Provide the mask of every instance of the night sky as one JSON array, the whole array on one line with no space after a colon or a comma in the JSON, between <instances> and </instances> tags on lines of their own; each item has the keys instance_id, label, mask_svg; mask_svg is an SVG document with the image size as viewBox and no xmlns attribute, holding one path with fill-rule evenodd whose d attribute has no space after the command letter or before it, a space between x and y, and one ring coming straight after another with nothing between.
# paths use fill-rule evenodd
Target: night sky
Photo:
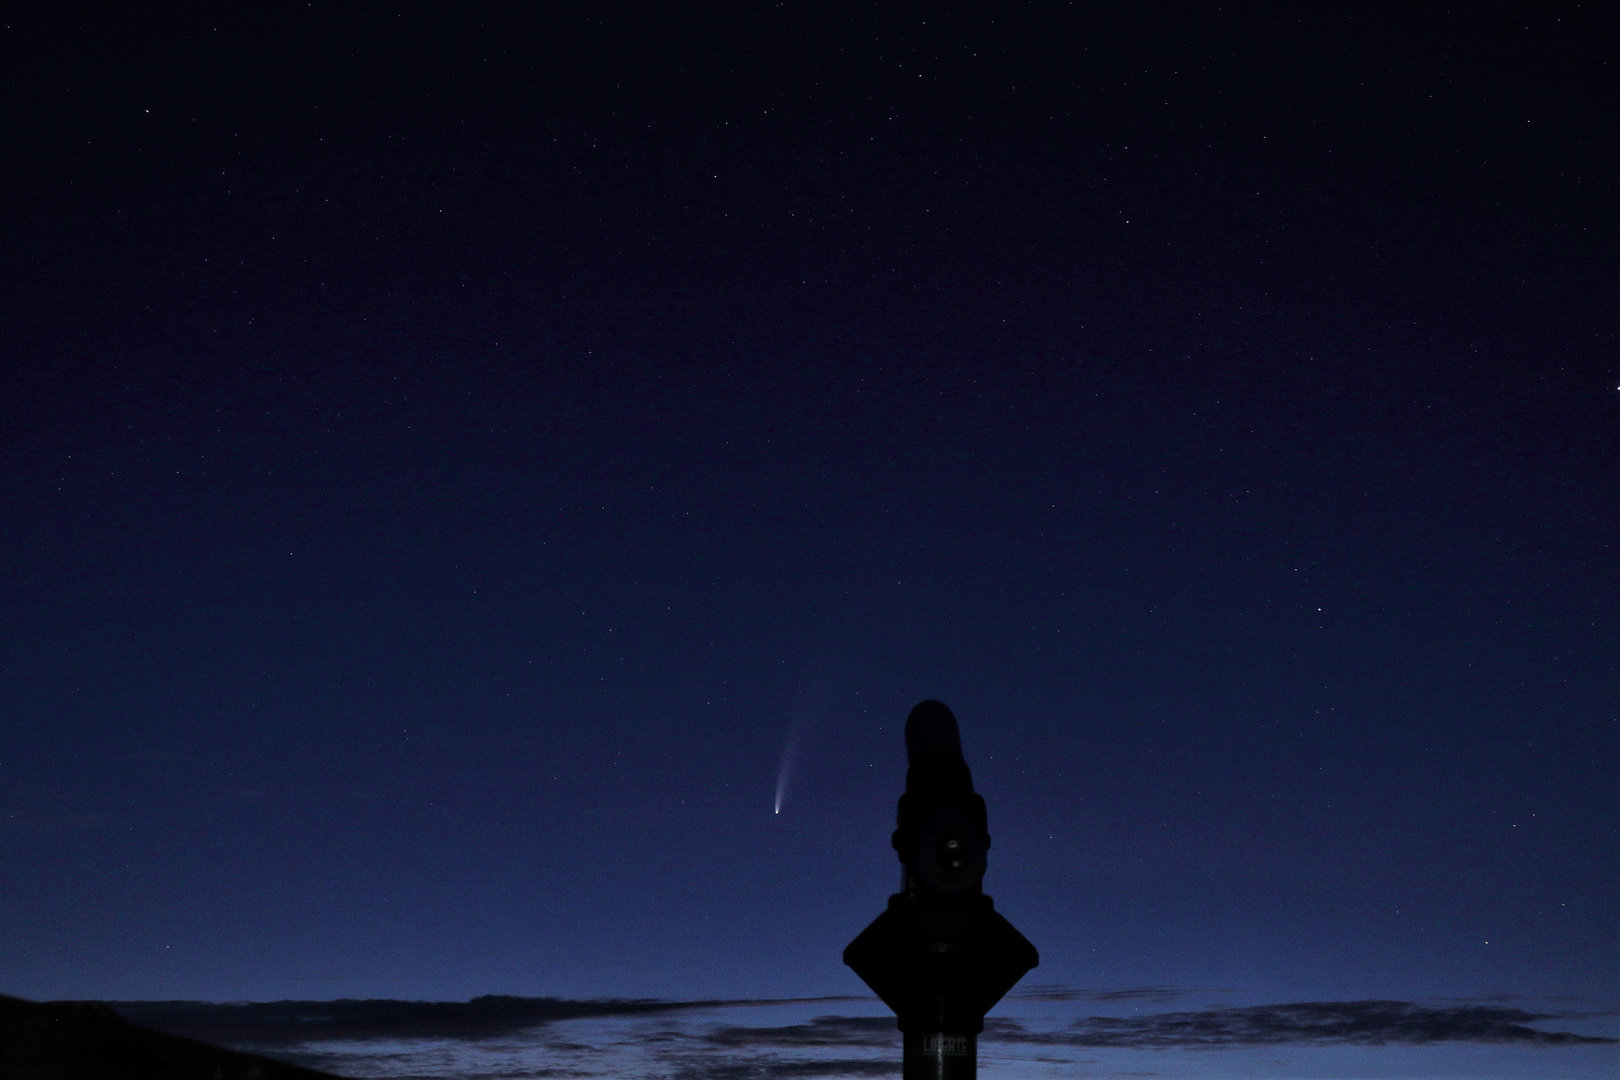
<instances>
[{"instance_id":1,"label":"night sky","mask_svg":"<svg viewBox=\"0 0 1620 1080\"><path fill-rule=\"evenodd\" d=\"M1042 953L1029 983L1095 989L1184 986L1262 1002L1560 996L1614 1009L1620 996L1620 560L1620 143L1620 19L1592 4L1340 4L1222 10L1213 5L243 6L46 5L4 17L0 65L0 992L38 999L467 998L477 994L740 998L863 993L839 956L899 881L888 833L904 778L903 720L922 697L954 708L994 838L985 891Z\"/></svg>"}]
</instances>

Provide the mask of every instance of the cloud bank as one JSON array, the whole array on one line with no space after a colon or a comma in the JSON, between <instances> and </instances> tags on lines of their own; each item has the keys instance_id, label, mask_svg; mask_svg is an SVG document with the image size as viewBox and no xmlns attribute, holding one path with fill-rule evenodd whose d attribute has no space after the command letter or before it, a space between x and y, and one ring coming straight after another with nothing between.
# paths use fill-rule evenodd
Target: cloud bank
<instances>
[{"instance_id":1,"label":"cloud bank","mask_svg":"<svg viewBox=\"0 0 1620 1080\"><path fill-rule=\"evenodd\" d=\"M1433 1007L1408 1002L1371 1000L1343 1002L1312 1002L1160 1013L1137 1017L1088 1017L1074 1021L1067 1030L1054 1033L1031 1033L1015 1022L1004 1022L993 1031L998 1039L1080 1047L1185 1048L1270 1045L1395 1044L1423 1045L1443 1042L1518 1043L1550 1045L1615 1043L1616 1039L1537 1029L1531 1023L1561 1018L1555 1014L1539 1014L1512 1007L1472 1005Z\"/></svg>"},{"instance_id":2,"label":"cloud bank","mask_svg":"<svg viewBox=\"0 0 1620 1080\"><path fill-rule=\"evenodd\" d=\"M464 1039L494 1037L566 1020L603 1017L628 1017L754 1004L750 1001L681 1001L657 999L569 999L488 995L461 1002L406 1001L387 999L221 1003L186 1001L115 1002L107 1003L123 1018L146 1027L226 1045L239 1044L272 1045L355 1039L446 1037Z\"/></svg>"},{"instance_id":3,"label":"cloud bank","mask_svg":"<svg viewBox=\"0 0 1620 1080\"><path fill-rule=\"evenodd\" d=\"M1291 1044L1423 1044L1458 1042L1560 1045L1616 1043L1614 1038L1545 1030L1530 1025L1567 1018L1571 1014L1539 1013L1504 1005L1461 1004L1432 1006L1400 1001L1371 1000L1209 1008L1123 1017L1089 1016L1056 1031L1034 1031L1015 1019L988 1019L985 1038L1002 1042L1078 1047L1181 1048ZM642 1016L748 1006L847 1000L838 998L774 1000L557 999L488 995L465 1002L422 1002L385 999L222 1004L184 1001L111 1003L120 1016L145 1026L215 1042L272 1044L347 1039L423 1037L476 1038L498 1036L570 1019ZM720 1025L700 1036L708 1045L740 1049L869 1048L889 1046L898 1039L891 1016L828 1016L788 1026ZM1074 992L1072 996L1042 995L1042 1000L1153 1001L1175 993L1171 988L1147 988L1139 991Z\"/></svg>"},{"instance_id":4,"label":"cloud bank","mask_svg":"<svg viewBox=\"0 0 1620 1080\"><path fill-rule=\"evenodd\" d=\"M483 1078L543 1077L588 1080L636 1074L668 1080L811 1080L843 1076L854 1080L899 1074L900 1035L893 1019L867 998L756 1000L569 999L486 996L463 1002L418 1002L387 1000L287 1001L270 1003L128 1002L113 1005L125 1018L149 1027L354 1077ZM1200 992L1168 986L1113 991L1036 988L1023 998L1040 1017L990 1017L980 1046L991 1058L1035 1075L1105 1058L1124 1066L1118 1055L1164 1051L1223 1051L1366 1047L1370 1076L1378 1075L1379 1047L1488 1044L1517 1046L1539 1058L1543 1048L1599 1049L1606 1055L1620 1039L1557 1029L1558 1023L1592 1018L1596 1014L1539 1012L1515 1002L1362 1000L1184 1008L1122 1016L1078 1015L1085 1011L1151 1007ZM833 1002L846 1002L867 1015L819 1015Z\"/></svg>"},{"instance_id":5,"label":"cloud bank","mask_svg":"<svg viewBox=\"0 0 1620 1080\"><path fill-rule=\"evenodd\" d=\"M1425 1006L1406 1001L1311 1002L1243 1007L1223 1007L1125 1017L1085 1017L1058 1031L1032 1031L1016 1020L988 1019L984 1039L1002 1042L1085 1048L1209 1048L1230 1046L1384 1044L1423 1045L1444 1042L1511 1043L1551 1045L1612 1044L1617 1039L1543 1030L1529 1025L1559 1018L1558 1014L1538 1014L1517 1008L1485 1005ZM885 1045L894 1041L894 1023L891 1018L825 1016L805 1024L780 1027L717 1027L707 1038L714 1043L736 1047L775 1048Z\"/></svg>"}]
</instances>

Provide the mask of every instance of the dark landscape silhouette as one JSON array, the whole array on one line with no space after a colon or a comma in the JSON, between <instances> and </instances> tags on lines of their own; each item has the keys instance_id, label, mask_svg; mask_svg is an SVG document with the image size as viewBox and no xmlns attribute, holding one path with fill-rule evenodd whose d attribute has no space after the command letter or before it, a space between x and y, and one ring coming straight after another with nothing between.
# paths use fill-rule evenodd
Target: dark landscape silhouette
<instances>
[{"instance_id":1,"label":"dark landscape silhouette","mask_svg":"<svg viewBox=\"0 0 1620 1080\"><path fill-rule=\"evenodd\" d=\"M278 1080L317 1080L330 1074L252 1054L225 1049L178 1035L154 1030L131 1023L108 1005L94 1002L35 1003L0 994L0 1075L10 1080Z\"/></svg>"}]
</instances>

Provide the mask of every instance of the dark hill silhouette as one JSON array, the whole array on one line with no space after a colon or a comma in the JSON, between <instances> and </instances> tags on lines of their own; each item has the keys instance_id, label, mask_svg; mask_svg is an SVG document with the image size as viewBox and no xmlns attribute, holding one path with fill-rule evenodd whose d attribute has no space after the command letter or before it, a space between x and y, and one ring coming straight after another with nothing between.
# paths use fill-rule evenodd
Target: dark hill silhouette
<instances>
[{"instance_id":1,"label":"dark hill silhouette","mask_svg":"<svg viewBox=\"0 0 1620 1080\"><path fill-rule=\"evenodd\" d=\"M177 1035L151 1030L129 1022L107 1005L94 1002L63 1002L37 1003L0 994L0 1076L7 1080L334 1080L333 1075L250 1054L227 1050Z\"/></svg>"}]
</instances>

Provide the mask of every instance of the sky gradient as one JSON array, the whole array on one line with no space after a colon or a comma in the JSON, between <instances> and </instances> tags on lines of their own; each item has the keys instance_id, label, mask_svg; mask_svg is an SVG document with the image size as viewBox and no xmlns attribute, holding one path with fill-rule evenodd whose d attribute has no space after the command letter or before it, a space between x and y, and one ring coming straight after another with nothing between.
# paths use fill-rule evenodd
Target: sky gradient
<instances>
[{"instance_id":1,"label":"sky gradient","mask_svg":"<svg viewBox=\"0 0 1620 1080\"><path fill-rule=\"evenodd\" d=\"M655 5L436 12L397 4L149 15L98 6L13 18L0 33L7 157L0 216L0 992L38 999L468 998L483 994L735 999L860 993L839 955L896 886L889 832L904 773L903 719L926 696L953 707L994 838L985 889L1043 957L1031 981L1095 992L1166 985L1242 1003L1555 997L1587 1011L1620 1007L1617 835L1617 371L1616 20L1585 5L1338 4L1316 12L1164 6L760 6L677 13Z\"/></svg>"}]
</instances>

